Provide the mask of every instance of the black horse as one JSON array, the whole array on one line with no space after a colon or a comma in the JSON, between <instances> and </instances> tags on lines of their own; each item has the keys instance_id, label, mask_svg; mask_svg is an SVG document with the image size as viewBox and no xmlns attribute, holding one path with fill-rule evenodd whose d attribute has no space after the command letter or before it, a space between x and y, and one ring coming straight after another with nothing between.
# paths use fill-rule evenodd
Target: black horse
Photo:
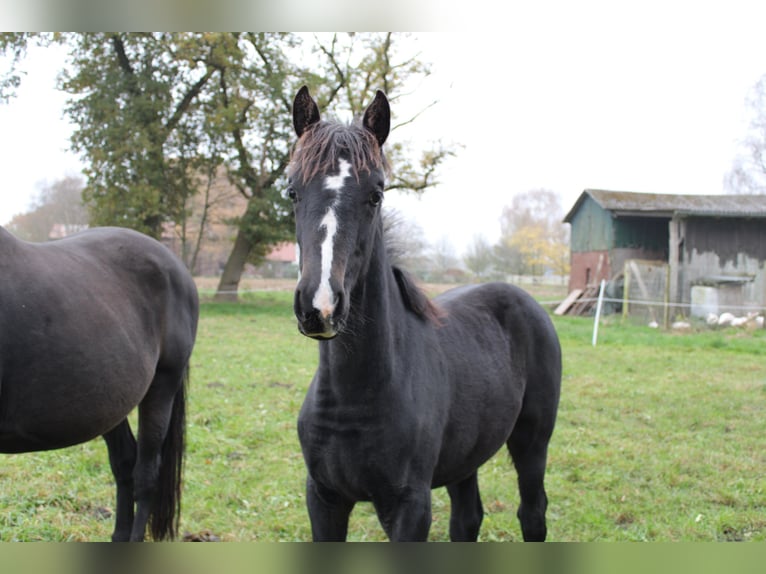
<instances>
[{"instance_id":1,"label":"black horse","mask_svg":"<svg viewBox=\"0 0 766 574\"><path fill-rule=\"evenodd\" d=\"M124 229L98 227L55 242L36 244L20 241L0 226L0 452L15 453L58 449L104 436L117 489L114 541L143 541L148 524L153 539L174 538L178 525L185 428L185 389L198 318L198 300L196 287L188 271L166 247L142 234ZM138 439L134 438L127 416L138 405Z\"/></svg>"},{"instance_id":2,"label":"black horse","mask_svg":"<svg viewBox=\"0 0 766 574\"><path fill-rule=\"evenodd\" d=\"M526 293L504 282L459 288L430 301L405 272L393 265L387 251L381 207L388 166L381 149L390 129L390 109L385 95L379 91L359 122L348 125L321 120L317 106L304 86L296 96L292 115L297 138L290 167L288 194L294 203L301 276L295 292L294 309L302 334L319 340L319 364L299 416L298 431L307 468L307 503L314 540L346 540L349 516L356 501L372 501L388 539L402 541L427 540L431 521L431 488L446 486L451 500L450 539L476 541L483 515L476 470L506 443L516 467L521 501L518 513L524 540L540 541L546 538L544 477L548 444L554 428L560 392L561 354L557 336L547 313Z\"/></svg>"}]
</instances>

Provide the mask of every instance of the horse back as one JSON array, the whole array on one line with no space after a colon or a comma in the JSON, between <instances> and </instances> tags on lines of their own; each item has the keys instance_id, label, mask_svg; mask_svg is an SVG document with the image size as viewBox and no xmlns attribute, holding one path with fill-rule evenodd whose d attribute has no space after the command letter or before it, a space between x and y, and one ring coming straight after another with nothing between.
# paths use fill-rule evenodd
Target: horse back
<instances>
[{"instance_id":1,"label":"horse back","mask_svg":"<svg viewBox=\"0 0 766 574\"><path fill-rule=\"evenodd\" d=\"M514 285L500 282L460 287L441 294L434 301L443 312L445 326L439 332L443 344L449 352L461 355L461 348L484 348L500 354L505 347L518 368L514 371L535 375L545 363L559 368L550 373L555 377L560 368L560 347L557 335L551 319L539 303L525 291ZM470 341L478 341L482 345L470 344Z\"/></svg>"}]
</instances>

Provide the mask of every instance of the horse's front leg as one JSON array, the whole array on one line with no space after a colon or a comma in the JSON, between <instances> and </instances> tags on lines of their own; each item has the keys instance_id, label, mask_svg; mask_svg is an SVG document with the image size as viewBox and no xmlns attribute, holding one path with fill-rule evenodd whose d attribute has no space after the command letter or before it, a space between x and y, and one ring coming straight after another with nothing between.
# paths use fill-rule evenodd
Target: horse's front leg
<instances>
[{"instance_id":1,"label":"horse's front leg","mask_svg":"<svg viewBox=\"0 0 766 574\"><path fill-rule=\"evenodd\" d=\"M430 485L426 484L416 487L408 486L380 497L373 501L379 519L389 539L393 542L408 542L427 541L432 518Z\"/></svg>"},{"instance_id":2,"label":"horse's front leg","mask_svg":"<svg viewBox=\"0 0 766 574\"><path fill-rule=\"evenodd\" d=\"M330 541L341 542L346 540L350 513L354 506L354 502L346 499L334 492L321 486L309 475L307 479L306 498L308 512L312 530L312 537L314 542Z\"/></svg>"}]
</instances>

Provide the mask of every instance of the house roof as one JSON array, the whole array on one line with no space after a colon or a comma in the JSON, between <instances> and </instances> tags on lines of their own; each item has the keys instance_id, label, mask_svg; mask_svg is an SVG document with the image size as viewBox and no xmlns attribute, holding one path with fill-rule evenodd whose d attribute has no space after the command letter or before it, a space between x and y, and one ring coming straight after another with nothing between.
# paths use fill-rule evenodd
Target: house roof
<instances>
[{"instance_id":1,"label":"house roof","mask_svg":"<svg viewBox=\"0 0 766 574\"><path fill-rule=\"evenodd\" d=\"M563 220L570 223L573 217L587 197L592 198L601 207L617 216L672 217L677 216L739 217L766 218L766 195L696 195L643 193L585 189Z\"/></svg>"}]
</instances>

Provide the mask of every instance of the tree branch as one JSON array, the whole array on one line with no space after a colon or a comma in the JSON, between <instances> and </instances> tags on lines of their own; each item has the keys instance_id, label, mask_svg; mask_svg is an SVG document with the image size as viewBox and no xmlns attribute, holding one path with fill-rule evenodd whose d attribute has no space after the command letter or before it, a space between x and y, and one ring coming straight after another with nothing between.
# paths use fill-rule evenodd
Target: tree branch
<instances>
[{"instance_id":1,"label":"tree branch","mask_svg":"<svg viewBox=\"0 0 766 574\"><path fill-rule=\"evenodd\" d=\"M119 65L127 79L127 88L132 95L137 96L141 94L141 92L136 82L134 69L126 53L125 46L121 36L117 32L110 35L112 41L112 45L115 51Z\"/></svg>"},{"instance_id":2,"label":"tree branch","mask_svg":"<svg viewBox=\"0 0 766 574\"><path fill-rule=\"evenodd\" d=\"M165 126L168 131L172 131L180 121L188 109L192 102L200 93L205 85L210 79L212 77L216 70L213 66L208 66L207 70L204 76L195 83L184 96Z\"/></svg>"},{"instance_id":3,"label":"tree branch","mask_svg":"<svg viewBox=\"0 0 766 574\"><path fill-rule=\"evenodd\" d=\"M319 40L315 35L316 42L321 52L325 54L335 71L337 81L335 86L331 90L326 105L328 106L333 102L337 95L347 84L347 78L345 73L339 64L335 55L335 48L337 44L337 34L333 34L332 49L328 50Z\"/></svg>"}]
</instances>

